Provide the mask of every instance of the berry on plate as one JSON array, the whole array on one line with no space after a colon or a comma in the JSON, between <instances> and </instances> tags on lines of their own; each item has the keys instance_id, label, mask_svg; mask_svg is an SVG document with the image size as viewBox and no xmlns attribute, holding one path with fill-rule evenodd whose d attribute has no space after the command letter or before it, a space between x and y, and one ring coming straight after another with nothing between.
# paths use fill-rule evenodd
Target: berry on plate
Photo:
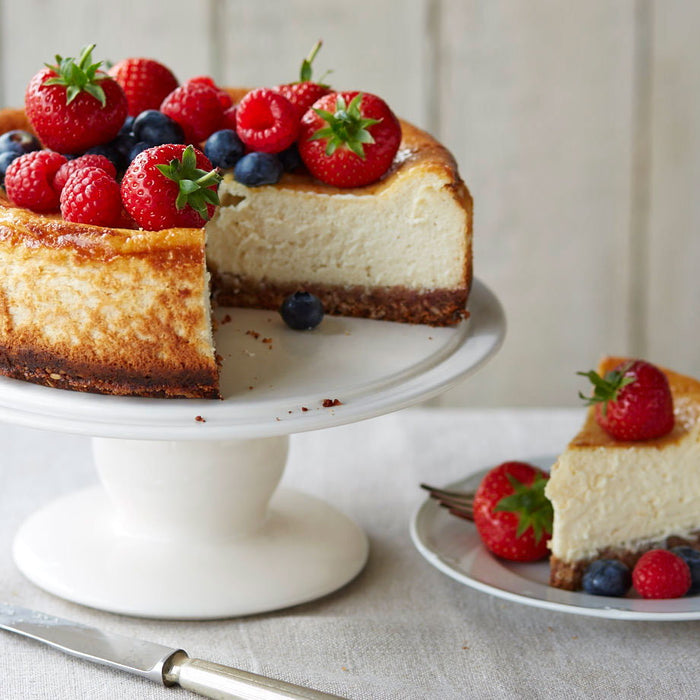
<instances>
[{"instance_id":1,"label":"berry on plate","mask_svg":"<svg viewBox=\"0 0 700 700\"><path fill-rule=\"evenodd\" d=\"M155 60L148 58L134 57L123 59L110 68L108 74L112 77L122 86L128 102L128 114L134 117L146 110L157 109L168 94L177 88L179 84L177 79L169 68Z\"/></svg>"},{"instance_id":2,"label":"berry on plate","mask_svg":"<svg viewBox=\"0 0 700 700\"><path fill-rule=\"evenodd\" d=\"M188 143L196 144L203 141L219 128L223 119L224 108L219 99L218 89L201 82L188 82L177 88L164 98L160 106L161 111L180 125L184 131L185 139Z\"/></svg>"},{"instance_id":3,"label":"berry on plate","mask_svg":"<svg viewBox=\"0 0 700 700\"><path fill-rule=\"evenodd\" d=\"M286 149L296 140L299 128L299 122L294 108L286 98L268 88L258 88L247 93L237 106L236 115L236 130L240 138L251 150L270 153L276 153Z\"/></svg>"},{"instance_id":4,"label":"berry on plate","mask_svg":"<svg viewBox=\"0 0 700 700\"><path fill-rule=\"evenodd\" d=\"M602 428L616 439L625 441L654 439L668 434L674 427L674 414L673 401L668 381L663 372L655 366L643 360L635 360L624 363L601 378L595 371L577 372L591 381L594 387L593 395L589 398L579 393L580 398L595 406L596 420Z\"/></svg>"},{"instance_id":5,"label":"berry on plate","mask_svg":"<svg viewBox=\"0 0 700 700\"><path fill-rule=\"evenodd\" d=\"M379 179L391 166L401 140L401 129L399 121L384 100L370 93L344 92L328 94L316 102L304 115L301 121L298 142L301 158L311 174L323 182L340 187L356 187L366 185Z\"/></svg>"},{"instance_id":6,"label":"berry on plate","mask_svg":"<svg viewBox=\"0 0 700 700\"><path fill-rule=\"evenodd\" d=\"M324 311L322 303L319 298L308 292L303 291L294 293L285 298L280 308L280 314L286 325L295 330L312 330L320 324L324 315Z\"/></svg>"},{"instance_id":7,"label":"berry on plate","mask_svg":"<svg viewBox=\"0 0 700 700\"><path fill-rule=\"evenodd\" d=\"M551 504L544 494L544 488L549 475L538 468L524 462L510 461L491 469L483 478L474 496L473 507L473 520L483 544L497 556L514 561L535 561L548 555L547 543L551 535L553 513Z\"/></svg>"},{"instance_id":8,"label":"berry on plate","mask_svg":"<svg viewBox=\"0 0 700 700\"><path fill-rule=\"evenodd\" d=\"M625 596L632 584L631 571L627 565L620 561L612 559L599 559L592 562L587 566L583 574L582 581L583 590L587 593L595 595L617 597Z\"/></svg>"},{"instance_id":9,"label":"berry on plate","mask_svg":"<svg viewBox=\"0 0 700 700\"><path fill-rule=\"evenodd\" d=\"M669 550L683 559L689 566L691 577L691 586L688 593L693 594L700 592L700 551L688 546L677 546Z\"/></svg>"},{"instance_id":10,"label":"berry on plate","mask_svg":"<svg viewBox=\"0 0 700 700\"><path fill-rule=\"evenodd\" d=\"M122 205L119 185L112 175L108 174L102 167L87 167L78 168L70 175L62 189L60 197L60 207L63 218L68 221L103 226L116 226L120 221L122 209Z\"/></svg>"},{"instance_id":11,"label":"berry on plate","mask_svg":"<svg viewBox=\"0 0 700 700\"><path fill-rule=\"evenodd\" d=\"M60 194L63 188L71 175L82 168L91 167L100 168L113 178L111 179L116 179L117 172L115 167L111 160L102 155L96 154L85 154L72 160L65 162L59 169L53 179L53 188Z\"/></svg>"},{"instance_id":12,"label":"berry on plate","mask_svg":"<svg viewBox=\"0 0 700 700\"><path fill-rule=\"evenodd\" d=\"M8 166L5 176L5 187L8 198L16 205L37 212L53 212L59 210L59 195L53 186L54 177L62 165L66 162L66 158L62 155L49 150L39 150L28 153L17 158Z\"/></svg>"},{"instance_id":13,"label":"berry on plate","mask_svg":"<svg viewBox=\"0 0 700 700\"><path fill-rule=\"evenodd\" d=\"M688 592L691 586L691 575L689 567L684 559L670 551L662 549L655 549L647 552L640 557L632 572L632 579L635 590L644 598L657 599L665 599L682 597Z\"/></svg>"},{"instance_id":14,"label":"berry on plate","mask_svg":"<svg viewBox=\"0 0 700 700\"><path fill-rule=\"evenodd\" d=\"M296 82L276 86L271 89L284 96L294 107L299 121L304 114L318 99L331 92L328 85L312 80L312 64L323 42L319 41L313 47L308 57L303 60L300 71L300 79Z\"/></svg>"},{"instance_id":15,"label":"berry on plate","mask_svg":"<svg viewBox=\"0 0 700 700\"><path fill-rule=\"evenodd\" d=\"M251 187L255 187L264 185L277 184L283 173L283 167L282 163L276 154L260 152L253 152L245 155L237 162L234 168L234 179L244 185Z\"/></svg>"},{"instance_id":16,"label":"berry on plate","mask_svg":"<svg viewBox=\"0 0 700 700\"><path fill-rule=\"evenodd\" d=\"M34 131L47 148L64 153L80 153L95 145L105 143L115 138L122 126L127 115L127 100L121 86L112 78L100 70L101 62L92 63L93 44L84 49L79 59L56 57L56 65L46 67L37 73L30 81L25 94L25 111Z\"/></svg>"},{"instance_id":17,"label":"berry on plate","mask_svg":"<svg viewBox=\"0 0 700 700\"><path fill-rule=\"evenodd\" d=\"M203 153L190 145L174 144L166 144L150 148L137 155L124 174L121 184L122 200L127 211L140 226L147 230L157 230L176 227L202 227L211 216L219 203L217 189L221 177Z\"/></svg>"}]
</instances>

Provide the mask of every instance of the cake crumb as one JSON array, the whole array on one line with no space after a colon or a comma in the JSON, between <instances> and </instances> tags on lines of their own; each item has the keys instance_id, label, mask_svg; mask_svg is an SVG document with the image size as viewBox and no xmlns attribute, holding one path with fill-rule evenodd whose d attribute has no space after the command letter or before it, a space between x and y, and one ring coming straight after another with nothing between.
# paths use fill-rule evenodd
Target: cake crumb
<instances>
[{"instance_id":1,"label":"cake crumb","mask_svg":"<svg viewBox=\"0 0 700 700\"><path fill-rule=\"evenodd\" d=\"M221 321L221 324L226 324L231 322L232 320L230 314L226 314Z\"/></svg>"},{"instance_id":2,"label":"cake crumb","mask_svg":"<svg viewBox=\"0 0 700 700\"><path fill-rule=\"evenodd\" d=\"M254 338L254 339L258 339L260 337L260 333L257 332L253 330L247 330L246 333L246 335L248 335Z\"/></svg>"},{"instance_id":3,"label":"cake crumb","mask_svg":"<svg viewBox=\"0 0 700 700\"><path fill-rule=\"evenodd\" d=\"M254 385L253 387L252 385L248 387L248 390L252 390L254 389Z\"/></svg>"},{"instance_id":4,"label":"cake crumb","mask_svg":"<svg viewBox=\"0 0 700 700\"><path fill-rule=\"evenodd\" d=\"M310 409L308 407L304 406L301 407L302 412L308 412Z\"/></svg>"},{"instance_id":5,"label":"cake crumb","mask_svg":"<svg viewBox=\"0 0 700 700\"><path fill-rule=\"evenodd\" d=\"M203 423L207 420L200 415L198 415L195 417L195 421Z\"/></svg>"},{"instance_id":6,"label":"cake crumb","mask_svg":"<svg viewBox=\"0 0 700 700\"><path fill-rule=\"evenodd\" d=\"M322 406L326 408L328 408L343 405L341 401L336 398L337 399L324 399L322 402Z\"/></svg>"},{"instance_id":7,"label":"cake crumb","mask_svg":"<svg viewBox=\"0 0 700 700\"><path fill-rule=\"evenodd\" d=\"M262 339L262 343L268 344L272 343L272 338L268 337L266 337Z\"/></svg>"},{"instance_id":8,"label":"cake crumb","mask_svg":"<svg viewBox=\"0 0 700 700\"><path fill-rule=\"evenodd\" d=\"M341 671L342 671L346 672L350 670L345 666L341 666Z\"/></svg>"}]
</instances>

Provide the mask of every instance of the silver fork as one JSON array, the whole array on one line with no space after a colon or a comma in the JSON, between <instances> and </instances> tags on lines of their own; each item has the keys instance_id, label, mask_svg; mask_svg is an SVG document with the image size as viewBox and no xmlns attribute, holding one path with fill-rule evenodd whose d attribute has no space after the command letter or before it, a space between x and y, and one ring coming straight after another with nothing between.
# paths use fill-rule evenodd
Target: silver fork
<instances>
[{"instance_id":1,"label":"silver fork","mask_svg":"<svg viewBox=\"0 0 700 700\"><path fill-rule=\"evenodd\" d=\"M473 509L474 493L462 491L446 489L442 489L422 483L420 486L429 492L430 496L435 499L453 515L473 522Z\"/></svg>"}]
</instances>

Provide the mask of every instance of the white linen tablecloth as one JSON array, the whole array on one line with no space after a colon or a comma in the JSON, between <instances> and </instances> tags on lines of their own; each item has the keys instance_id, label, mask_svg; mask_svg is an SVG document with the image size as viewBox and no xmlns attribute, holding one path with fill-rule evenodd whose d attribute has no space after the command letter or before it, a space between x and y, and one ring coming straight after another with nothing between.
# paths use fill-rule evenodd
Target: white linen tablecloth
<instances>
[{"instance_id":1,"label":"white linen tablecloth","mask_svg":"<svg viewBox=\"0 0 700 700\"><path fill-rule=\"evenodd\" d=\"M283 484L322 497L355 519L369 535L371 550L367 566L355 580L331 596L290 609L231 620L200 622L156 621L112 615L67 602L37 589L18 572L11 557L12 537L25 517L58 496L96 482L87 438L0 425L0 600L187 650L191 655L334 693L353 699L484 698L700 698L700 623L616 621L548 611L505 601L463 586L430 566L415 549L409 537L409 521L425 496L418 486L421 480L441 485L506 459L525 459L559 452L580 425L582 410L452 410L420 408L338 428L293 436L290 458ZM0 699L138 699L195 698L183 689L168 689L125 674L77 660L16 635L0 632Z\"/></svg>"}]
</instances>

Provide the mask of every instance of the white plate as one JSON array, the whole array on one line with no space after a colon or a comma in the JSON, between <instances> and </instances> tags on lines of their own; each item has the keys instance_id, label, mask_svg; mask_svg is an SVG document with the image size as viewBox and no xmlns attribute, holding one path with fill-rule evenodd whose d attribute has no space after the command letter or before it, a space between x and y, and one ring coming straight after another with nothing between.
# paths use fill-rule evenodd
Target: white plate
<instances>
[{"instance_id":1,"label":"white plate","mask_svg":"<svg viewBox=\"0 0 700 700\"><path fill-rule=\"evenodd\" d=\"M433 499L428 498L417 511L411 523L411 536L416 547L429 563L463 584L501 598L531 606L568 613L622 620L671 621L700 619L700 595L668 600L649 600L633 597L618 598L598 596L562 590L548 586L549 566L547 562L521 564L496 558L482 545L473 523L452 516ZM445 487L474 491L488 469L484 469ZM526 460L547 470L554 463L556 456Z\"/></svg>"},{"instance_id":2,"label":"white plate","mask_svg":"<svg viewBox=\"0 0 700 700\"><path fill-rule=\"evenodd\" d=\"M138 439L209 440L274 436L324 428L381 415L435 396L480 368L501 346L505 332L505 319L500 303L488 287L476 280L469 299L470 319L452 328L443 328L328 316L317 330L308 333L288 330L277 313L244 309L217 309L220 324L216 336L217 351L224 358L221 381L224 400L158 399L107 396L54 389L0 376L0 420L36 428L107 437ZM338 399L343 405L323 408L324 399Z\"/></svg>"}]
</instances>

